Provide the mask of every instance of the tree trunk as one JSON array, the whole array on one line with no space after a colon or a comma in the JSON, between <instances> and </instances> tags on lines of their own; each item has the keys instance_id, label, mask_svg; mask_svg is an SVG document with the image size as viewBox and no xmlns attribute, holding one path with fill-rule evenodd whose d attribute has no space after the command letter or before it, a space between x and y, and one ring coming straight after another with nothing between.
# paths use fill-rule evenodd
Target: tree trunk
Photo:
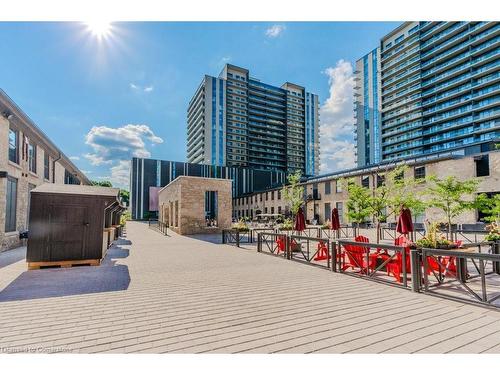
<instances>
[{"instance_id":1,"label":"tree trunk","mask_svg":"<svg viewBox=\"0 0 500 375\"><path fill-rule=\"evenodd\" d=\"M376 243L379 244L380 242L380 235L381 225L379 221L377 219L376 232L377 230L376 237Z\"/></svg>"},{"instance_id":2,"label":"tree trunk","mask_svg":"<svg viewBox=\"0 0 500 375\"><path fill-rule=\"evenodd\" d=\"M452 218L448 217L448 232L449 236L448 240L453 241L452 227L451 220L451 219Z\"/></svg>"}]
</instances>

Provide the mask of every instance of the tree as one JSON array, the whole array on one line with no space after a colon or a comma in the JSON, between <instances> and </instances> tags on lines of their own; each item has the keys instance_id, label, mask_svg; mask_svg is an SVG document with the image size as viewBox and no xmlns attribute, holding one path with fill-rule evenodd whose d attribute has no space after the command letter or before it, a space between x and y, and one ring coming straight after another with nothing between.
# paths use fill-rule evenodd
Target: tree
<instances>
[{"instance_id":1,"label":"tree","mask_svg":"<svg viewBox=\"0 0 500 375\"><path fill-rule=\"evenodd\" d=\"M440 209L444 212L450 238L452 234L452 221L462 213L477 207L477 200L470 196L477 191L478 181L474 179L460 181L454 176L447 176L446 178L440 179L435 176L429 177L430 186L426 189L426 194L429 198L427 202L428 206Z\"/></svg>"},{"instance_id":2,"label":"tree","mask_svg":"<svg viewBox=\"0 0 500 375\"><path fill-rule=\"evenodd\" d=\"M346 180L342 179L340 183L347 188L348 195L348 199L346 203L347 213L347 217L352 223L356 223L359 227L359 224L366 221L372 213L372 196L370 193L369 189L363 187L355 183L353 179Z\"/></svg>"},{"instance_id":3,"label":"tree","mask_svg":"<svg viewBox=\"0 0 500 375\"><path fill-rule=\"evenodd\" d=\"M405 178L405 174L409 168L404 164L384 173L386 177L384 183L376 187L373 191L372 197L370 201L371 211L377 227L377 242L379 244L381 227L381 223L386 221L388 217L394 215L396 220L402 206L410 209L413 215L417 215L425 211L425 205L418 192L417 185L423 180L410 177Z\"/></svg>"},{"instance_id":4,"label":"tree","mask_svg":"<svg viewBox=\"0 0 500 375\"><path fill-rule=\"evenodd\" d=\"M101 181L93 180L91 182L92 185L97 186L108 187L112 187L112 183L109 181L105 180Z\"/></svg>"},{"instance_id":5,"label":"tree","mask_svg":"<svg viewBox=\"0 0 500 375\"><path fill-rule=\"evenodd\" d=\"M426 204L422 197L423 192L418 189L419 184L426 181L425 177L417 179L413 177L399 178L405 174L409 168L406 166L398 166L393 172L389 173L389 192L388 203L389 211L386 217L393 215L396 219L399 214L401 206L403 206L411 210L412 214L416 216L423 213L426 207Z\"/></svg>"},{"instance_id":6,"label":"tree","mask_svg":"<svg viewBox=\"0 0 500 375\"><path fill-rule=\"evenodd\" d=\"M130 195L129 191L124 189L120 189L119 194L119 196L122 202L125 206L129 206L129 201Z\"/></svg>"},{"instance_id":7,"label":"tree","mask_svg":"<svg viewBox=\"0 0 500 375\"><path fill-rule=\"evenodd\" d=\"M485 221L493 223L500 224L500 194L496 194L489 198L486 194L482 193L477 198L477 207L484 213L488 215L484 217Z\"/></svg>"},{"instance_id":8,"label":"tree","mask_svg":"<svg viewBox=\"0 0 500 375\"><path fill-rule=\"evenodd\" d=\"M289 204L291 212L295 216L304 202L304 187L300 185L301 175L300 169L294 173L287 176L288 185L282 189L282 195L284 200Z\"/></svg>"}]
</instances>

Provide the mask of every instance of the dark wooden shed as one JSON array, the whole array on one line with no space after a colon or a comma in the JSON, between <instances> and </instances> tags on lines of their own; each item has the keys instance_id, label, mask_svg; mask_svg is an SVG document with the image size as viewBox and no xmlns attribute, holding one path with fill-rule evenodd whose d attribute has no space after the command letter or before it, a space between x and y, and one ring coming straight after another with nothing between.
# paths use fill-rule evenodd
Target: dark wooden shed
<instances>
[{"instance_id":1,"label":"dark wooden shed","mask_svg":"<svg viewBox=\"0 0 500 375\"><path fill-rule=\"evenodd\" d=\"M110 242L104 237L106 228L112 225L114 211L121 207L118 197L119 189L94 186L45 184L31 190L31 195L29 219L29 235L27 247L27 262L30 269L53 265L68 266L79 264L88 264L97 265L105 255Z\"/></svg>"}]
</instances>

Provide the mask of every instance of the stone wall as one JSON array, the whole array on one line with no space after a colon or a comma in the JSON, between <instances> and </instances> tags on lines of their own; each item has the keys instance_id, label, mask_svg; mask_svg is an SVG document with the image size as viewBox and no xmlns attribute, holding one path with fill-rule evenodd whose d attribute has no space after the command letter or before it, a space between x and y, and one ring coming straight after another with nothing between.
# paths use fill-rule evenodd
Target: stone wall
<instances>
[{"instance_id":1,"label":"stone wall","mask_svg":"<svg viewBox=\"0 0 500 375\"><path fill-rule=\"evenodd\" d=\"M489 176L476 177L476 168L474 157L470 156L429 162L425 164L426 176L434 175L441 178L451 175L463 180L475 178L479 181L478 193L487 192L500 192L500 152L489 152ZM316 212L319 216L321 224L325 221L325 203L329 203L332 210L338 201L343 204L343 210L345 215L348 195L345 189L340 189L340 177L333 177L317 183L317 189L320 196L319 200L307 202L305 208L306 219L312 221L314 217L314 205L316 204ZM270 199L271 191L267 192L269 199L265 200L266 192L253 194L247 197L233 199L233 217L251 216L255 217L257 208L264 213L278 213L280 208L285 213L288 203L281 199L276 199L278 192L274 189L274 199ZM362 177L367 176L369 180L369 187L373 189L376 185L376 172L356 171L345 178L353 178L356 183L361 184ZM443 221L443 213L436 209L427 209L424 215L417 219L422 222L424 218L433 221ZM459 224L468 223L476 223L477 212L473 210L461 215L453 221ZM304 183L306 195L313 195L313 183ZM405 177L413 177L415 166L421 167L424 163L409 167ZM327 182L331 183L329 193L325 186ZM418 189L423 189L427 186L423 183ZM389 217L388 221L394 221L395 217ZM385 170L377 173L383 174L389 171ZM342 221L347 222L346 216ZM263 197L261 202L259 196Z\"/></svg>"},{"instance_id":2,"label":"stone wall","mask_svg":"<svg viewBox=\"0 0 500 375\"><path fill-rule=\"evenodd\" d=\"M170 228L180 234L215 233L219 233L223 229L228 229L231 225L232 195L232 180L184 176L180 176L165 187L159 191L159 219L169 224ZM217 223L217 227L207 227L205 220L205 191L216 191L218 196Z\"/></svg>"}]
</instances>

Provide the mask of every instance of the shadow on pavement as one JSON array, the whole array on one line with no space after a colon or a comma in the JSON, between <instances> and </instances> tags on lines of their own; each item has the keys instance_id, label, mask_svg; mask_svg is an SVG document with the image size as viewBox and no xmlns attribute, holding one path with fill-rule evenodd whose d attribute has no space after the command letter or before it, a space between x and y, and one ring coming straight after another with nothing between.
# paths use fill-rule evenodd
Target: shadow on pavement
<instances>
[{"instance_id":1,"label":"shadow on pavement","mask_svg":"<svg viewBox=\"0 0 500 375\"><path fill-rule=\"evenodd\" d=\"M116 264L115 259L120 259L128 257L130 251L119 246L113 246L108 251L100 266L84 266L68 268L53 268L25 271L0 292L0 302L25 300L87 294L126 290L130 283L130 275L127 265ZM115 244L120 244L119 240Z\"/></svg>"},{"instance_id":2,"label":"shadow on pavement","mask_svg":"<svg viewBox=\"0 0 500 375\"><path fill-rule=\"evenodd\" d=\"M0 269L8 266L12 264L25 259L26 257L26 247L20 247L15 249L9 250L7 250L1 253L0 262Z\"/></svg>"}]
</instances>

